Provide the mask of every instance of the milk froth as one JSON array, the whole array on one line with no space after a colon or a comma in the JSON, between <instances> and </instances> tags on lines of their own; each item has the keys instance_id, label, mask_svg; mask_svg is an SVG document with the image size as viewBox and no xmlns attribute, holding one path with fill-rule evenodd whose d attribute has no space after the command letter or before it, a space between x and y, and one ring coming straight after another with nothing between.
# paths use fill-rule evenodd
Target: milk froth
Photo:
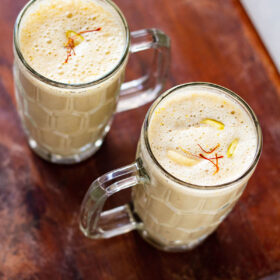
<instances>
[{"instance_id":1,"label":"milk froth","mask_svg":"<svg viewBox=\"0 0 280 280\"><path fill-rule=\"evenodd\" d=\"M218 95L212 90L202 88L193 90L183 89L165 98L155 110L151 118L149 128L148 135L152 151L160 164L170 173L182 181L202 186L222 184L236 179L248 169L255 155L257 143L256 130L252 121L242 107L232 100L222 95ZM187 156L197 160L197 163L191 166L185 166L171 160L168 156L168 151L175 151L183 156ZM205 157L212 158L217 154L224 157L219 159L219 172L215 173L216 167L205 159L195 157L203 154ZM222 130L210 124L203 124L204 119L216 120L224 125ZM238 139L238 143L233 155L228 158L227 151L230 145L236 139ZM204 153L201 147L208 152L218 145L220 146L211 154Z\"/></svg>"},{"instance_id":2,"label":"milk froth","mask_svg":"<svg viewBox=\"0 0 280 280\"><path fill-rule=\"evenodd\" d=\"M19 39L20 43L20 47L24 57L31 67L45 77L57 81L70 84L90 82L99 78L115 67L119 61L125 48L125 32L120 18L115 11L107 6L102 5L101 1L79 0L49 0L47 1L38 1L26 14L21 22L20 35ZM77 33L95 28L102 28L98 31L82 34L84 41L75 47L75 55L71 56L68 63L64 63L67 53L65 46L67 42L66 31L71 30Z\"/></svg>"}]
</instances>

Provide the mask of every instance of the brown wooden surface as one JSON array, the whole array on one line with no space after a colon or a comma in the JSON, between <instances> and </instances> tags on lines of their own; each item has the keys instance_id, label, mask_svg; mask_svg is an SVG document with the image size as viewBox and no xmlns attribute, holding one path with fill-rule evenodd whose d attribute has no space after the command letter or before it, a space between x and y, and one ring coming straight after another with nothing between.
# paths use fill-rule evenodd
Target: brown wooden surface
<instances>
[{"instance_id":1,"label":"brown wooden surface","mask_svg":"<svg viewBox=\"0 0 280 280\"><path fill-rule=\"evenodd\" d=\"M263 130L264 138L264 149L259 165L244 194L234 210L213 235L208 238L202 245L193 251L178 254L160 252L147 244L134 232L108 240L91 241L82 236L77 226L77 222L80 203L91 181L105 172L127 164L133 161L141 125L148 106L116 116L111 130L102 148L95 156L83 163L69 167L50 164L40 159L30 151L26 142L15 107L13 88L12 67L12 29L16 16L27 0L1 0L0 5L0 206L0 279L49 279L164 279L168 280L187 279L264 279L275 280L280 278L280 87L279 76L239 2L232 0L115 0L126 16L132 30L150 27L158 27L165 31L172 39L172 65L166 88L180 83L194 81L207 81L217 83L235 91L248 101L258 116ZM125 193L111 199L107 206L112 207L119 205L129 199L129 193ZM130 71L129 75L136 75Z\"/></svg>"}]
</instances>

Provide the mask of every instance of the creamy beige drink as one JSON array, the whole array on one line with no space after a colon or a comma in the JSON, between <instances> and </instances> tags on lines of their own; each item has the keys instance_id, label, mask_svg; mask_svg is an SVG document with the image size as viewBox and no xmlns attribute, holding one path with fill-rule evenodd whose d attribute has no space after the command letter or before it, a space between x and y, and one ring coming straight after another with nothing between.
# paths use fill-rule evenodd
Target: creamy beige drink
<instances>
[{"instance_id":1,"label":"creamy beige drink","mask_svg":"<svg viewBox=\"0 0 280 280\"><path fill-rule=\"evenodd\" d=\"M173 247L183 245L189 248L197 244L216 228L235 204L242 193L253 170L241 180L240 178L252 165L257 151L258 139L256 128L253 120L240 104L230 97L214 87L200 86L183 87L168 95L154 108L150 117L147 132L148 141L152 154L148 151L143 131L139 145L138 154L149 177L148 182L133 189L133 202L135 211L142 220L144 227L142 234L165 246ZM160 169L155 163L155 159L161 167Z\"/></svg>"},{"instance_id":2,"label":"creamy beige drink","mask_svg":"<svg viewBox=\"0 0 280 280\"><path fill-rule=\"evenodd\" d=\"M231 210L241 195L255 169L261 153L262 145L262 134L257 118L249 105L237 95L229 90L217 85L199 82L180 85L169 90L156 100L148 112L144 121L137 150L136 161L131 164L109 172L98 178L92 183L82 203L80 215L80 228L85 236L96 239L113 237L137 229L144 239L156 247L166 251L181 251L193 248L214 231ZM122 190L132 187L132 203L108 210L102 211L107 198Z\"/></svg>"},{"instance_id":3,"label":"creamy beige drink","mask_svg":"<svg viewBox=\"0 0 280 280\"><path fill-rule=\"evenodd\" d=\"M115 110L121 84L124 78L125 61L108 79L97 85L67 88L67 84L74 85L84 84L98 80L112 71L118 66L127 46L126 30L121 18L116 9L104 1L96 0L37 0L24 14L21 19L18 38L19 47L26 63L36 72L41 75L41 80L35 77L22 63L17 56L15 60L15 80L18 103L22 120L30 139L31 146L43 153L44 158L49 154L66 158L91 149L97 149L109 128L111 118ZM56 86L51 85L55 82Z\"/></svg>"}]
</instances>

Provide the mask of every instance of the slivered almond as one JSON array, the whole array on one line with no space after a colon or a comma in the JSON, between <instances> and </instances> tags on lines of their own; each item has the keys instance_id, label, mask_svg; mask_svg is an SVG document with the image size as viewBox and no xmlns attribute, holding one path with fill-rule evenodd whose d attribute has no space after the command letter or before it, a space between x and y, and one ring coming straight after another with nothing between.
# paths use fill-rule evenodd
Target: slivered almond
<instances>
[{"instance_id":1,"label":"slivered almond","mask_svg":"<svg viewBox=\"0 0 280 280\"><path fill-rule=\"evenodd\" d=\"M181 155L180 153L170 150L167 153L168 158L173 161L177 163L178 164L186 166L192 166L198 163L200 161Z\"/></svg>"},{"instance_id":2,"label":"slivered almond","mask_svg":"<svg viewBox=\"0 0 280 280\"><path fill-rule=\"evenodd\" d=\"M69 29L66 33L67 40L68 39L72 38L71 39L73 40L74 47L78 45L83 41L84 41L84 37L83 36L79 34L74 31L70 30Z\"/></svg>"},{"instance_id":3,"label":"slivered almond","mask_svg":"<svg viewBox=\"0 0 280 280\"><path fill-rule=\"evenodd\" d=\"M228 157L232 157L237 147L239 141L240 140L236 138L236 140L235 138L229 146L227 151L227 155Z\"/></svg>"},{"instance_id":4,"label":"slivered almond","mask_svg":"<svg viewBox=\"0 0 280 280\"><path fill-rule=\"evenodd\" d=\"M205 119L201 121L201 123L210 125L215 127L219 129L219 130L223 130L225 125L223 123L213 119Z\"/></svg>"}]
</instances>

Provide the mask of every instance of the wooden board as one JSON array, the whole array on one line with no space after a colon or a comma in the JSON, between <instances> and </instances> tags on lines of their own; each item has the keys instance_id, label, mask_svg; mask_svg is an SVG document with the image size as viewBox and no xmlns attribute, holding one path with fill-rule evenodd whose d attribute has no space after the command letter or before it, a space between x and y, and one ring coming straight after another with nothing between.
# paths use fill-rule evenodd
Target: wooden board
<instances>
[{"instance_id":1,"label":"wooden board","mask_svg":"<svg viewBox=\"0 0 280 280\"><path fill-rule=\"evenodd\" d=\"M279 75L239 2L234 0L115 0L126 16L132 30L151 27L157 27L163 30L172 38L172 63L166 89L177 84L193 81L204 81L213 82L229 88L238 93L250 104L258 116L263 130L264 138L264 149L259 165L244 194L234 210L218 229L200 246L192 251L184 253L166 253L158 251L143 241L135 231L109 240L92 241L83 237L78 228L77 221L81 201L91 181L109 170L128 164L134 160L136 147L141 125L148 106L117 115L110 132L103 146L95 156L83 163L72 166L57 166L43 161L31 152L26 142L15 107L12 72L12 30L16 16L26 1L22 0L1 0L0 17L1 34L0 55L0 279L18 280L23 279L73 279L77 280L88 279L163 279L167 280L188 279L224 279L258 279L272 275L265 279L273 280L280 279L280 92L280 82ZM110 208L129 200L129 192L111 199L106 207ZM137 76L136 69L132 62L128 76Z\"/></svg>"}]
</instances>

